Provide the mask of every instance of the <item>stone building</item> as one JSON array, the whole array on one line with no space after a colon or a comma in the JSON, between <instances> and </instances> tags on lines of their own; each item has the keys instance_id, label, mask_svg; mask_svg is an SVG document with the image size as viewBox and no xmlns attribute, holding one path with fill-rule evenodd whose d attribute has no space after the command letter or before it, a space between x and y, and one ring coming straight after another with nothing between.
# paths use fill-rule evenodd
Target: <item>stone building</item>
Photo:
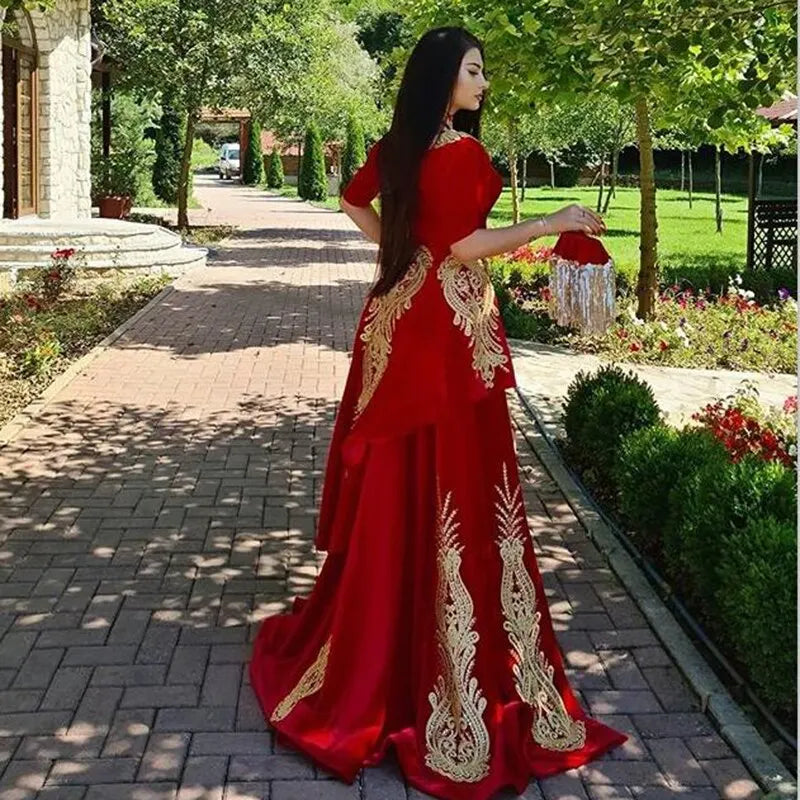
<instances>
[{"instance_id":1,"label":"stone building","mask_svg":"<svg viewBox=\"0 0 800 800\"><path fill-rule=\"evenodd\" d=\"M55 0L43 10L16 5L0 10L2 21L2 58L0 62L3 90L2 115L3 142L2 173L2 219L0 223L0 292L14 285L21 270L49 263L50 253L58 247L73 247L82 254L84 267L102 272L110 269L149 272L166 270L177 273L204 262L206 250L183 247L179 236L161 227L92 217L90 155L91 95L91 30L89 0Z\"/></svg>"}]
</instances>

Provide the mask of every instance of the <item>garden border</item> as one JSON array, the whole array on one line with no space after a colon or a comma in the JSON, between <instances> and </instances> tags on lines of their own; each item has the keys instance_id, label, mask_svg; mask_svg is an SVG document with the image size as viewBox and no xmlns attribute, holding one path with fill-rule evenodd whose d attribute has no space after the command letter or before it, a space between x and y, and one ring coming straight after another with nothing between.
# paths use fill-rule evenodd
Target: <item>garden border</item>
<instances>
[{"instance_id":1,"label":"garden border","mask_svg":"<svg viewBox=\"0 0 800 800\"><path fill-rule=\"evenodd\" d=\"M59 391L66 386L99 355L118 339L141 317L175 290L174 282L164 287L143 306L84 354L71 364L50 383L39 396L27 404L0 428L0 447L4 446L18 437L37 414L51 402Z\"/></svg>"},{"instance_id":2,"label":"garden border","mask_svg":"<svg viewBox=\"0 0 800 800\"><path fill-rule=\"evenodd\" d=\"M612 529L593 507L568 471L561 456L553 447L543 431L543 423L517 386L515 396L521 410L521 419L515 415L515 421L525 439L550 476L555 482L591 540L595 544L642 612L700 701L701 710L708 713L718 727L721 734L746 765L762 789L772 798L797 798L797 782L766 743L661 599L630 555L618 541Z\"/></svg>"}]
</instances>

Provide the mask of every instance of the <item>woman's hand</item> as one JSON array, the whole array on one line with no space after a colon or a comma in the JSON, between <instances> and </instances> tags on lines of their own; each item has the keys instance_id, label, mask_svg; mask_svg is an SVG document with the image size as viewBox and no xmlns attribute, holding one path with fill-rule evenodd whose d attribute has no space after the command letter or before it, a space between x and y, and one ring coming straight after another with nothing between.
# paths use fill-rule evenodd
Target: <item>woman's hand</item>
<instances>
[{"instance_id":1,"label":"woman's hand","mask_svg":"<svg viewBox=\"0 0 800 800\"><path fill-rule=\"evenodd\" d=\"M602 217L594 211L586 207L573 203L545 217L548 233L560 233L570 231L579 231L591 235L602 235L606 230L606 225Z\"/></svg>"}]
</instances>

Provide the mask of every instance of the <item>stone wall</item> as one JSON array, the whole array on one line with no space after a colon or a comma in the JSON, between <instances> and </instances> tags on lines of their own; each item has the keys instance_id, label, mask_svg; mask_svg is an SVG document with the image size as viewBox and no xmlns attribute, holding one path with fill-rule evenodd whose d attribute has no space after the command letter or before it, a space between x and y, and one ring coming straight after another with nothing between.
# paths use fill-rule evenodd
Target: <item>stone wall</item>
<instances>
[{"instance_id":1,"label":"stone wall","mask_svg":"<svg viewBox=\"0 0 800 800\"><path fill-rule=\"evenodd\" d=\"M39 88L39 212L41 216L57 219L90 217L90 125L91 109L89 0L58 0L44 12L35 9L30 11L39 52L38 84Z\"/></svg>"}]
</instances>

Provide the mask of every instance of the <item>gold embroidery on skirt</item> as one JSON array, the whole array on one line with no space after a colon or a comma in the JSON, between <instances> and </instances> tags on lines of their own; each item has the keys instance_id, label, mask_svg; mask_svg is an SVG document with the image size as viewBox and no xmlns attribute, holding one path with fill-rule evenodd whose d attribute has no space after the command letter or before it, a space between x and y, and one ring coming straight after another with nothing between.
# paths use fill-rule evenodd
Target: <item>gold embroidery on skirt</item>
<instances>
[{"instance_id":1,"label":"gold embroidery on skirt","mask_svg":"<svg viewBox=\"0 0 800 800\"><path fill-rule=\"evenodd\" d=\"M495 485L501 500L494 505L500 534L497 539L503 563L501 586L501 600L506 629L515 654L514 676L517 690L521 698L533 707L534 717L532 732L534 741L545 749L560 751L579 749L584 746L586 733L584 721L571 718L553 681L554 669L539 646L541 613L537 609L537 601L534 583L523 562L523 532L525 519L519 483L512 494L509 485L506 463L503 463L503 487Z\"/></svg>"},{"instance_id":2,"label":"gold embroidery on skirt","mask_svg":"<svg viewBox=\"0 0 800 800\"><path fill-rule=\"evenodd\" d=\"M323 682L327 665L331 641L330 636L320 650L315 660L305 672L290 693L277 705L270 718L270 722L276 722L281 720L289 714L300 700L319 690Z\"/></svg>"},{"instance_id":3,"label":"gold embroidery on skirt","mask_svg":"<svg viewBox=\"0 0 800 800\"><path fill-rule=\"evenodd\" d=\"M385 295L372 298L368 308L367 316L360 338L365 343L362 370L362 388L355 408L354 419L360 415L370 400L388 364L392 337L395 323L411 305L412 298L423 284L427 271L432 266L432 253L423 246L417 249L413 262L398 283L389 290Z\"/></svg>"},{"instance_id":4,"label":"gold embroidery on skirt","mask_svg":"<svg viewBox=\"0 0 800 800\"><path fill-rule=\"evenodd\" d=\"M456 531L460 524L455 520L456 510L448 510L452 492L448 492L443 508L440 504L437 532L437 560L439 572L436 604L438 648L443 669L428 697L432 710L426 725L426 764L435 771L455 781L476 783L488 774L490 739L482 714L487 704L472 673L479 634L474 629L473 602L460 575L462 545L457 542Z\"/></svg>"},{"instance_id":5,"label":"gold embroidery on skirt","mask_svg":"<svg viewBox=\"0 0 800 800\"><path fill-rule=\"evenodd\" d=\"M472 367L478 372L488 389L494 385L494 375L496 366L508 372L507 361L498 332L500 321L499 313L494 303L494 291L485 265L481 259L476 264L460 262L451 254L443 259L437 271L437 276L441 282L445 298L454 313L453 321L467 336L473 353Z\"/></svg>"}]
</instances>

